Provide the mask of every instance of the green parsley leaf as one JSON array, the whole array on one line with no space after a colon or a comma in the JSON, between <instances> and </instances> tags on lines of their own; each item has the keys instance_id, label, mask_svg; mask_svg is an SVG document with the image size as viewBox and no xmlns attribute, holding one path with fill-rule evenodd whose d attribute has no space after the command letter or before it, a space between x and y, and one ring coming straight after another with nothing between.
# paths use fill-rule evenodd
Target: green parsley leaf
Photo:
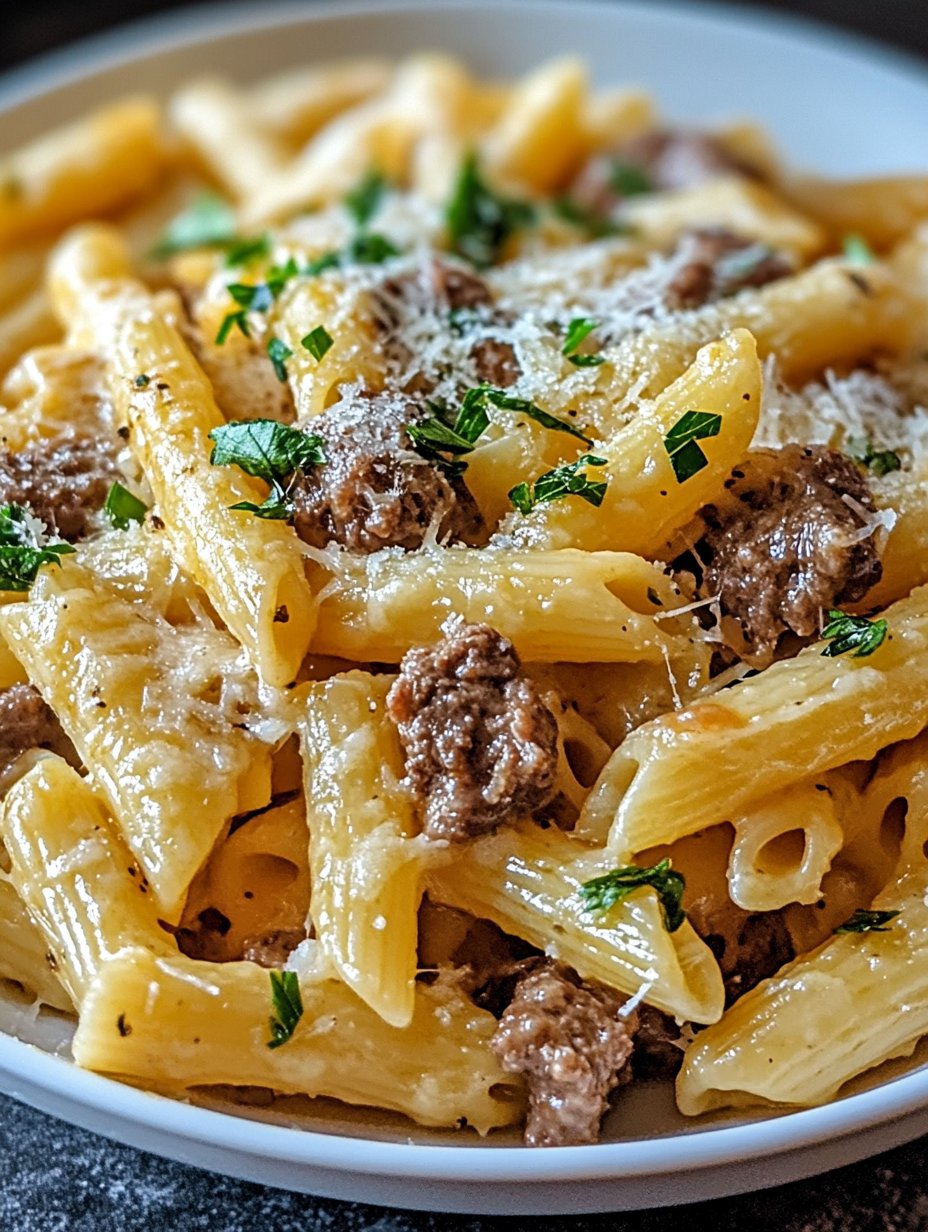
<instances>
[{"instance_id":1,"label":"green parsley leaf","mask_svg":"<svg viewBox=\"0 0 928 1232\"><path fill-rule=\"evenodd\" d=\"M265 259L270 255L271 243L270 236L265 233L255 237L236 240L229 245L225 259L225 267L234 267L247 264L254 260Z\"/></svg>"},{"instance_id":2,"label":"green parsley leaf","mask_svg":"<svg viewBox=\"0 0 928 1232\"><path fill-rule=\"evenodd\" d=\"M583 883L580 889L580 896L587 910L599 912L605 912L643 886L650 886L657 892L667 932L676 932L684 922L686 914L681 905L685 884L684 876L672 869L670 859L666 858L651 867L644 867L633 865L617 868L606 874Z\"/></svg>"},{"instance_id":3,"label":"green parsley leaf","mask_svg":"<svg viewBox=\"0 0 928 1232\"><path fill-rule=\"evenodd\" d=\"M495 193L480 176L476 154L471 152L464 158L450 199L447 204L445 214L452 250L479 268L490 266L497 260L506 241L515 231L530 226L535 221L536 211L529 203L507 198Z\"/></svg>"},{"instance_id":4,"label":"green parsley leaf","mask_svg":"<svg viewBox=\"0 0 928 1232\"><path fill-rule=\"evenodd\" d=\"M717 436L721 428L722 418L720 414L701 411L688 411L673 425L663 442L669 457L678 483L685 482L708 464L708 460L697 441Z\"/></svg>"},{"instance_id":5,"label":"green parsley leaf","mask_svg":"<svg viewBox=\"0 0 928 1232\"><path fill-rule=\"evenodd\" d=\"M110 522L116 529L128 530L130 522L142 522L147 511L147 507L144 502L118 482L114 482L109 489L103 508L104 513Z\"/></svg>"},{"instance_id":6,"label":"green parsley leaf","mask_svg":"<svg viewBox=\"0 0 928 1232\"><path fill-rule=\"evenodd\" d=\"M654 185L650 177L644 169L634 164L617 160L612 163L609 176L610 187L623 197L627 197L649 193L654 191Z\"/></svg>"},{"instance_id":7,"label":"green parsley leaf","mask_svg":"<svg viewBox=\"0 0 928 1232\"><path fill-rule=\"evenodd\" d=\"M828 611L828 620L822 631L822 638L831 641L822 651L822 656L835 657L853 650L853 657L868 657L883 643L889 626L885 619L872 620L866 617L850 615L836 609Z\"/></svg>"},{"instance_id":8,"label":"green parsley leaf","mask_svg":"<svg viewBox=\"0 0 928 1232\"><path fill-rule=\"evenodd\" d=\"M317 361L321 361L331 348L334 340L322 324L312 330L302 338L301 345L308 350Z\"/></svg>"},{"instance_id":9,"label":"green parsley leaf","mask_svg":"<svg viewBox=\"0 0 928 1232\"><path fill-rule=\"evenodd\" d=\"M847 440L848 452L852 459L869 468L875 476L882 477L889 473L900 470L902 464L898 454L892 450L875 450L872 438L852 437Z\"/></svg>"},{"instance_id":10,"label":"green parsley leaf","mask_svg":"<svg viewBox=\"0 0 928 1232\"><path fill-rule=\"evenodd\" d=\"M273 969L269 972L273 1012L269 1021L271 1038L267 1043L267 1048L276 1049L289 1041L304 1012L297 973L290 971Z\"/></svg>"},{"instance_id":11,"label":"green parsley leaf","mask_svg":"<svg viewBox=\"0 0 928 1232\"><path fill-rule=\"evenodd\" d=\"M886 926L889 922L900 914L899 910L879 911L857 909L847 921L833 930L834 934L853 933L860 933L873 931L882 932L889 931Z\"/></svg>"},{"instance_id":12,"label":"green parsley leaf","mask_svg":"<svg viewBox=\"0 0 928 1232\"><path fill-rule=\"evenodd\" d=\"M246 337L250 337L250 330L247 319L247 312L267 312L287 284L299 271L296 261L291 257L283 266L275 265L270 267L263 283L228 283L227 290L239 308L225 316L216 337L217 346L225 343L232 329L237 327Z\"/></svg>"},{"instance_id":13,"label":"green parsley leaf","mask_svg":"<svg viewBox=\"0 0 928 1232\"><path fill-rule=\"evenodd\" d=\"M468 392L475 395L479 394L497 408L508 410L525 415L550 430L563 432L580 440L587 445L592 445L592 440L570 423L543 410L530 401L509 395L504 390L482 385Z\"/></svg>"},{"instance_id":14,"label":"green parsley leaf","mask_svg":"<svg viewBox=\"0 0 928 1232\"><path fill-rule=\"evenodd\" d=\"M280 338L273 336L268 341L266 349L273 366L276 375L279 381L283 382L287 380L286 360L292 356L293 352Z\"/></svg>"},{"instance_id":15,"label":"green parsley leaf","mask_svg":"<svg viewBox=\"0 0 928 1232\"><path fill-rule=\"evenodd\" d=\"M150 383L150 377L146 374L140 374L135 377L134 384L136 388L143 389L147 387Z\"/></svg>"},{"instance_id":16,"label":"green parsley leaf","mask_svg":"<svg viewBox=\"0 0 928 1232\"><path fill-rule=\"evenodd\" d=\"M41 524L27 508L14 504L0 505L0 590L20 592L28 591L41 567L46 564L59 564L62 556L73 553L75 549L70 544L60 541L48 543Z\"/></svg>"},{"instance_id":17,"label":"green parsley leaf","mask_svg":"<svg viewBox=\"0 0 928 1232\"><path fill-rule=\"evenodd\" d=\"M226 341L234 328L238 328L245 337L250 337L250 329L248 325L246 314L244 310L238 310L227 314L223 319L215 339L216 345L223 345Z\"/></svg>"},{"instance_id":18,"label":"green parsley leaf","mask_svg":"<svg viewBox=\"0 0 928 1232\"><path fill-rule=\"evenodd\" d=\"M848 262L855 265L869 265L875 262L876 256L868 243L861 235L851 233L844 236L842 243L843 255Z\"/></svg>"},{"instance_id":19,"label":"green parsley leaf","mask_svg":"<svg viewBox=\"0 0 928 1232\"><path fill-rule=\"evenodd\" d=\"M379 264L399 255L399 250L388 238L378 233L363 232L353 238L343 249L330 251L309 262L305 270L308 275L314 276L332 269L338 269L351 264Z\"/></svg>"},{"instance_id":20,"label":"green parsley leaf","mask_svg":"<svg viewBox=\"0 0 928 1232\"><path fill-rule=\"evenodd\" d=\"M598 322L590 318L578 317L571 320L568 325L567 331L561 352L571 363L578 367L585 367L598 366L605 362L605 357L599 354L577 354L578 348L591 332L597 328Z\"/></svg>"},{"instance_id":21,"label":"green parsley leaf","mask_svg":"<svg viewBox=\"0 0 928 1232\"><path fill-rule=\"evenodd\" d=\"M225 247L236 242L236 220L234 211L228 203L214 193L205 192L196 199L189 208L177 216L170 222L150 254L154 259L162 260L181 252L206 247Z\"/></svg>"},{"instance_id":22,"label":"green parsley leaf","mask_svg":"<svg viewBox=\"0 0 928 1232\"><path fill-rule=\"evenodd\" d=\"M381 172L372 169L363 178L355 189L346 194L343 199L345 207L352 216L360 228L365 228L380 208L387 188L387 181Z\"/></svg>"},{"instance_id":23,"label":"green parsley leaf","mask_svg":"<svg viewBox=\"0 0 928 1232\"><path fill-rule=\"evenodd\" d=\"M322 438L282 424L273 420L257 419L230 423L211 430L210 439L215 443L209 461L214 465L235 465L248 474L264 480L272 488L268 497L260 506L246 500L230 507L250 512L264 518L285 519L293 512L292 502L286 484L289 479L310 466L324 464L326 460Z\"/></svg>"},{"instance_id":24,"label":"green parsley leaf","mask_svg":"<svg viewBox=\"0 0 928 1232\"><path fill-rule=\"evenodd\" d=\"M594 239L617 235L633 234L633 228L627 223L610 219L568 197L560 197L551 204L552 212L563 221L586 233L588 237Z\"/></svg>"},{"instance_id":25,"label":"green parsley leaf","mask_svg":"<svg viewBox=\"0 0 928 1232\"><path fill-rule=\"evenodd\" d=\"M525 482L518 484L509 491L508 495L514 507L524 515L530 513L536 505L555 501L570 495L577 495L595 507L600 506L607 490L607 481L592 481L581 469L586 466L607 466L607 460L591 454L584 454L573 462L563 465L543 474L532 484Z\"/></svg>"}]
</instances>

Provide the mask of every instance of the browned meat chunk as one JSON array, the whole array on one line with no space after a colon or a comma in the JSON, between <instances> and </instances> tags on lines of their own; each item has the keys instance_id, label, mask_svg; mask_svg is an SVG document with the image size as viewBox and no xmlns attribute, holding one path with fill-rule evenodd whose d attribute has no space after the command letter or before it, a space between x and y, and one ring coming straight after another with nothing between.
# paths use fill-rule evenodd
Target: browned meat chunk
<instances>
[{"instance_id":1,"label":"browned meat chunk","mask_svg":"<svg viewBox=\"0 0 928 1232\"><path fill-rule=\"evenodd\" d=\"M821 610L861 599L883 574L873 536L858 537L865 522L859 510L873 510L873 500L865 476L849 458L825 447L790 445L780 450L757 450L727 481L733 500L722 508L709 505L701 512L707 529L696 550L705 567L701 590L706 597L718 594L722 615L735 623L735 631L722 620L726 637L744 641L734 647L747 661L762 667L771 661L780 635L788 629L805 638L818 632Z\"/></svg>"},{"instance_id":2,"label":"browned meat chunk","mask_svg":"<svg viewBox=\"0 0 928 1232\"><path fill-rule=\"evenodd\" d=\"M77 767L80 763L73 746L61 727L55 714L31 685L19 684L0 691L0 776L4 776L21 754L33 748L47 749L66 759L71 765Z\"/></svg>"},{"instance_id":3,"label":"browned meat chunk","mask_svg":"<svg viewBox=\"0 0 928 1232\"><path fill-rule=\"evenodd\" d=\"M697 900L686 911L693 926L715 955L722 973L726 994L726 1005L731 1004L763 980L773 975L785 964L795 958L795 950L782 914L778 911L750 913L730 903L721 908L709 906L704 900Z\"/></svg>"},{"instance_id":4,"label":"browned meat chunk","mask_svg":"<svg viewBox=\"0 0 928 1232\"><path fill-rule=\"evenodd\" d=\"M284 966L289 956L308 936L304 928L299 930L278 930L256 937L246 939L243 946L242 958L264 967L275 968Z\"/></svg>"},{"instance_id":5,"label":"browned meat chunk","mask_svg":"<svg viewBox=\"0 0 928 1232\"><path fill-rule=\"evenodd\" d=\"M544 962L522 975L490 1045L506 1072L525 1074L530 1099L524 1137L529 1146L577 1145L596 1142L610 1092L631 1078L628 1064L637 1023L635 1012L624 1020L617 1016L624 999L610 989L581 982L574 972L559 964Z\"/></svg>"},{"instance_id":6,"label":"browned meat chunk","mask_svg":"<svg viewBox=\"0 0 928 1232\"><path fill-rule=\"evenodd\" d=\"M787 258L762 244L738 236L724 228L705 228L687 232L680 238L675 255L680 262L665 293L664 301L671 310L691 309L734 294L746 288L762 286L792 273L794 268Z\"/></svg>"},{"instance_id":7,"label":"browned meat chunk","mask_svg":"<svg viewBox=\"0 0 928 1232\"><path fill-rule=\"evenodd\" d=\"M680 1041L680 1031L673 1018L653 1006L643 1003L638 1006L638 1027L634 1040L634 1053L632 1063L635 1078L669 1078L674 1076L681 1066L684 1054Z\"/></svg>"},{"instance_id":8,"label":"browned meat chunk","mask_svg":"<svg viewBox=\"0 0 928 1232\"><path fill-rule=\"evenodd\" d=\"M491 831L510 815L530 815L552 798L557 764L557 724L532 682L520 674L520 661L511 643L485 624L467 624L457 620L435 646L408 650L387 699L388 712L398 728L406 754L406 780L422 813L424 832L431 838L461 840Z\"/></svg>"},{"instance_id":9,"label":"browned meat chunk","mask_svg":"<svg viewBox=\"0 0 928 1232\"><path fill-rule=\"evenodd\" d=\"M662 191L694 187L718 177L733 174L756 178L756 170L737 159L717 138L701 133L660 129L645 133L607 152L594 155L580 172L570 191L570 197L583 207L603 216L607 215L627 197L629 189Z\"/></svg>"},{"instance_id":10,"label":"browned meat chunk","mask_svg":"<svg viewBox=\"0 0 928 1232\"><path fill-rule=\"evenodd\" d=\"M439 315L446 331L464 331L469 315L474 322L486 325L507 323L495 307L492 293L486 282L470 269L445 259L433 258L425 267L409 274L385 280L375 295L378 317L383 329L387 355L400 365L407 366L414 357L403 337L404 325L418 314ZM508 387L517 380L521 371L512 344L502 340L488 336L477 338L472 344L469 352L476 378L496 387ZM414 382L415 392L426 392L434 383L427 374L419 373Z\"/></svg>"},{"instance_id":11,"label":"browned meat chunk","mask_svg":"<svg viewBox=\"0 0 928 1232\"><path fill-rule=\"evenodd\" d=\"M295 508L294 527L305 542L321 548L334 541L354 552L368 554L390 545L412 550L421 546L430 530L436 530L439 539L478 545L484 541L485 529L478 507L462 479L450 475L412 450L405 428L415 415L407 401L385 394L338 405L312 421L311 431L323 438L327 462L297 476L291 490Z\"/></svg>"},{"instance_id":12,"label":"browned meat chunk","mask_svg":"<svg viewBox=\"0 0 928 1232\"><path fill-rule=\"evenodd\" d=\"M79 437L60 437L31 444L19 453L0 451L0 504L28 505L34 514L43 521L50 531L69 541L76 541L88 532L90 516L101 508L111 485L119 476L116 467L104 446L91 439Z\"/></svg>"},{"instance_id":13,"label":"browned meat chunk","mask_svg":"<svg viewBox=\"0 0 928 1232\"><path fill-rule=\"evenodd\" d=\"M216 962L229 961L236 957L230 943L231 939L227 939L231 926L231 921L221 911L211 906L198 913L196 917L177 929L168 929L173 932L180 951L188 957L203 961Z\"/></svg>"}]
</instances>

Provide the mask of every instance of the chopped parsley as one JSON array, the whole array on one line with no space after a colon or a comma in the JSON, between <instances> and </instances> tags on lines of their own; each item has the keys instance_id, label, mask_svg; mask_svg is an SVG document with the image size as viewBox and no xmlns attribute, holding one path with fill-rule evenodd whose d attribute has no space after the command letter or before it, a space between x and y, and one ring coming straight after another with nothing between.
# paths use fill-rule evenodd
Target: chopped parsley
<instances>
[{"instance_id":1,"label":"chopped parsley","mask_svg":"<svg viewBox=\"0 0 928 1232\"><path fill-rule=\"evenodd\" d=\"M260 506L248 501L239 502L230 508L250 512L262 518L285 520L293 513L293 504L287 484L294 476L311 466L326 463L322 438L271 420L257 419L230 423L211 430L210 439L215 443L210 458L211 464L219 466L235 465L248 474L263 480L272 488L267 498Z\"/></svg>"},{"instance_id":2,"label":"chopped parsley","mask_svg":"<svg viewBox=\"0 0 928 1232\"><path fill-rule=\"evenodd\" d=\"M497 408L511 411L525 415L547 429L568 434L580 440L587 445L592 445L592 440L572 424L540 408L529 400L519 398L506 394L504 390L482 385L469 392L474 394L479 393L489 402Z\"/></svg>"},{"instance_id":3,"label":"chopped parsley","mask_svg":"<svg viewBox=\"0 0 928 1232\"><path fill-rule=\"evenodd\" d=\"M185 251L207 247L229 247L237 242L235 213L230 205L215 193L205 192L198 197L187 210L176 216L168 225L153 249L151 254L153 258L161 260Z\"/></svg>"},{"instance_id":4,"label":"chopped parsley","mask_svg":"<svg viewBox=\"0 0 928 1232\"><path fill-rule=\"evenodd\" d=\"M578 349L591 332L597 328L599 323L592 318L576 317L569 322L561 352L572 364L578 367L587 367L598 366L605 362L605 357L600 354L578 354Z\"/></svg>"},{"instance_id":5,"label":"chopped parsley","mask_svg":"<svg viewBox=\"0 0 928 1232\"><path fill-rule=\"evenodd\" d=\"M848 262L855 265L869 265L875 263L876 257L872 249L866 240L858 234L849 234L844 236L842 243L843 255Z\"/></svg>"},{"instance_id":6,"label":"chopped parsley","mask_svg":"<svg viewBox=\"0 0 928 1232\"><path fill-rule=\"evenodd\" d=\"M381 172L373 169L368 172L354 189L345 195L343 201L346 209L360 228L365 228L380 208L387 189L387 181Z\"/></svg>"},{"instance_id":7,"label":"chopped parsley","mask_svg":"<svg viewBox=\"0 0 928 1232\"><path fill-rule=\"evenodd\" d=\"M612 190L623 197L627 197L649 193L654 191L654 185L651 178L644 169L637 165L619 160L615 160L612 164L609 174L609 184Z\"/></svg>"},{"instance_id":8,"label":"chopped parsley","mask_svg":"<svg viewBox=\"0 0 928 1232\"><path fill-rule=\"evenodd\" d=\"M248 312L266 313L279 296L287 284L299 271L296 261L290 257L284 265L274 265L269 268L264 281L257 283L233 283L226 286L230 296L239 307L225 316L216 337L216 344L223 345L234 327L247 337L251 337L247 317Z\"/></svg>"},{"instance_id":9,"label":"chopped parsley","mask_svg":"<svg viewBox=\"0 0 928 1232\"><path fill-rule=\"evenodd\" d=\"M822 638L831 642L820 652L827 657L835 657L853 650L853 657L868 657L883 643L889 626L885 619L873 620L863 616L850 615L836 609L830 609L828 613L828 620L821 632Z\"/></svg>"},{"instance_id":10,"label":"chopped parsley","mask_svg":"<svg viewBox=\"0 0 928 1232\"><path fill-rule=\"evenodd\" d=\"M269 257L271 249L271 241L269 235L265 233L255 237L236 240L229 245L225 258L225 265L229 268L247 264L252 261Z\"/></svg>"},{"instance_id":11,"label":"chopped parsley","mask_svg":"<svg viewBox=\"0 0 928 1232\"><path fill-rule=\"evenodd\" d=\"M146 374L143 373L136 376L134 380L134 384L136 388L141 389L147 388L150 383L150 377Z\"/></svg>"},{"instance_id":12,"label":"chopped parsley","mask_svg":"<svg viewBox=\"0 0 928 1232\"><path fill-rule=\"evenodd\" d=\"M310 276L314 276L332 269L336 269L353 264L380 264L387 260L399 255L399 250L388 238L378 233L362 232L357 235L341 250L332 250L309 262L304 272Z\"/></svg>"},{"instance_id":13,"label":"chopped parsley","mask_svg":"<svg viewBox=\"0 0 928 1232\"><path fill-rule=\"evenodd\" d=\"M74 547L62 541L48 542L43 524L28 509L16 504L0 505L0 590L22 592L28 591L42 566L46 564L59 565L61 556L74 553Z\"/></svg>"},{"instance_id":14,"label":"chopped parsley","mask_svg":"<svg viewBox=\"0 0 928 1232\"><path fill-rule=\"evenodd\" d=\"M321 361L331 348L334 340L323 325L318 325L301 339L301 344L317 361Z\"/></svg>"},{"instance_id":15,"label":"chopped parsley","mask_svg":"<svg viewBox=\"0 0 928 1232\"><path fill-rule=\"evenodd\" d=\"M603 238L614 235L625 235L633 233L633 228L626 223L613 220L580 203L569 197L561 197L554 201L551 208L556 217L585 233L591 239Z\"/></svg>"},{"instance_id":16,"label":"chopped parsley","mask_svg":"<svg viewBox=\"0 0 928 1232\"><path fill-rule=\"evenodd\" d=\"M127 531L131 522L141 523L144 519L147 509L146 504L137 497L120 483L114 481L109 490L103 508L104 513L114 528Z\"/></svg>"},{"instance_id":17,"label":"chopped parsley","mask_svg":"<svg viewBox=\"0 0 928 1232\"><path fill-rule=\"evenodd\" d=\"M505 197L493 191L480 175L476 153L471 152L464 158L450 199L447 204L445 214L452 250L479 268L490 266L497 260L508 238L515 232L533 224L537 213L531 204Z\"/></svg>"},{"instance_id":18,"label":"chopped parsley","mask_svg":"<svg viewBox=\"0 0 928 1232\"><path fill-rule=\"evenodd\" d=\"M708 464L708 459L697 441L717 436L721 428L722 418L720 414L701 411L688 411L672 426L663 442L673 468L678 484L685 482Z\"/></svg>"},{"instance_id":19,"label":"chopped parsley","mask_svg":"<svg viewBox=\"0 0 928 1232\"><path fill-rule=\"evenodd\" d=\"M898 454L892 450L875 450L872 438L852 437L847 440L848 451L853 460L865 466L877 477L882 477L889 473L900 470L902 464Z\"/></svg>"},{"instance_id":20,"label":"chopped parsley","mask_svg":"<svg viewBox=\"0 0 928 1232\"><path fill-rule=\"evenodd\" d=\"M268 341L266 349L273 366L276 375L279 381L285 382L287 378L286 360L293 356L293 352L280 338L273 336Z\"/></svg>"},{"instance_id":21,"label":"chopped parsley","mask_svg":"<svg viewBox=\"0 0 928 1232\"><path fill-rule=\"evenodd\" d=\"M857 909L847 921L833 930L835 934L852 933L861 933L874 931L881 932L888 931L887 924L901 913L897 910L886 911Z\"/></svg>"},{"instance_id":22,"label":"chopped parsley","mask_svg":"<svg viewBox=\"0 0 928 1232\"><path fill-rule=\"evenodd\" d=\"M661 907L665 926L668 932L676 932L684 922L686 914L681 905L685 884L683 875L672 869L670 859L666 858L647 868L633 865L618 868L582 884L580 888L580 896L587 911L605 912L643 886L649 886L657 892Z\"/></svg>"},{"instance_id":23,"label":"chopped parsley","mask_svg":"<svg viewBox=\"0 0 928 1232\"><path fill-rule=\"evenodd\" d=\"M543 474L532 483L523 482L510 489L508 495L514 507L524 515L529 514L538 504L547 503L562 499L570 495L576 495L595 507L601 506L608 486L606 481L591 479L582 469L588 466L595 467L607 465L607 459L590 454L584 454L573 462L565 464Z\"/></svg>"},{"instance_id":24,"label":"chopped parsley","mask_svg":"<svg viewBox=\"0 0 928 1232\"><path fill-rule=\"evenodd\" d=\"M271 1038L267 1043L267 1048L276 1049L289 1041L304 1012L297 973L290 971L273 969L269 972L273 1012L269 1021Z\"/></svg>"}]
</instances>

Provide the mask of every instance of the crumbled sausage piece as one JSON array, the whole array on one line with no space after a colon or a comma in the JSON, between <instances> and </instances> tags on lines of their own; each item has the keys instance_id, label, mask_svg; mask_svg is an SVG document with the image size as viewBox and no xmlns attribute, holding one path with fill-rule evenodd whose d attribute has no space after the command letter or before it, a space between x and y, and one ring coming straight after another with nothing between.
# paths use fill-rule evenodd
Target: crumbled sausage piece
<instances>
[{"instance_id":1,"label":"crumbled sausage piece","mask_svg":"<svg viewBox=\"0 0 928 1232\"><path fill-rule=\"evenodd\" d=\"M483 279L466 267L442 258L433 258L424 266L407 274L387 278L375 293L374 299L388 357L405 368L413 357L402 335L404 323L418 312L436 313L446 321L443 328L449 331L463 329L465 314L472 314L477 322L487 325L507 323L496 309L491 289ZM474 339L469 352L477 379L496 387L509 387L519 378L521 371L513 346L502 339L486 336ZM433 383L429 374L418 373L411 387L418 393L428 392Z\"/></svg>"},{"instance_id":2,"label":"crumbled sausage piece","mask_svg":"<svg viewBox=\"0 0 928 1232\"><path fill-rule=\"evenodd\" d=\"M88 534L90 517L102 507L110 486L120 475L105 446L96 440L77 436L61 436L29 444L22 452L0 451L0 504L27 505L49 530L66 540L73 542Z\"/></svg>"},{"instance_id":3,"label":"crumbled sausage piece","mask_svg":"<svg viewBox=\"0 0 928 1232\"><path fill-rule=\"evenodd\" d=\"M659 191L694 187L718 177L735 174L755 178L758 171L738 159L716 138L708 134L656 128L620 145L608 152L595 154L579 173L570 191L570 197L583 207L605 217L623 200L620 180L616 175L616 167L631 167L641 171L649 187Z\"/></svg>"},{"instance_id":4,"label":"crumbled sausage piece","mask_svg":"<svg viewBox=\"0 0 928 1232\"><path fill-rule=\"evenodd\" d=\"M664 295L665 304L673 310L691 309L734 294L743 289L762 286L793 273L792 264L787 258L764 245L741 237L722 227L691 230L679 238L675 255L679 262Z\"/></svg>"},{"instance_id":5,"label":"crumbled sausage piece","mask_svg":"<svg viewBox=\"0 0 928 1232\"><path fill-rule=\"evenodd\" d=\"M387 699L388 713L397 725L406 754L406 780L422 813L424 832L431 838L459 840L489 832L509 816L532 814L553 797L557 762L557 723L532 682L520 673L520 661L512 644L486 624L466 624L461 620L447 623L445 636L434 646L408 650Z\"/></svg>"},{"instance_id":6,"label":"crumbled sausage piece","mask_svg":"<svg viewBox=\"0 0 928 1232\"><path fill-rule=\"evenodd\" d=\"M775 974L784 965L796 956L791 937L781 912L777 911L749 913L731 902L720 906L700 898L687 908L688 917L694 928L710 948L718 961L724 984L728 1006L763 980Z\"/></svg>"},{"instance_id":7,"label":"crumbled sausage piece","mask_svg":"<svg viewBox=\"0 0 928 1232\"><path fill-rule=\"evenodd\" d=\"M19 684L0 691L0 778L5 775L22 753L34 748L42 748L58 754L76 768L81 763L71 742L62 729L56 715L31 685Z\"/></svg>"},{"instance_id":8,"label":"crumbled sausage piece","mask_svg":"<svg viewBox=\"0 0 928 1232\"><path fill-rule=\"evenodd\" d=\"M236 957L227 938L231 928L231 920L216 908L208 907L198 913L195 919L176 929L172 929L180 951L188 957L203 961L216 962L229 961Z\"/></svg>"},{"instance_id":9,"label":"crumbled sausage piece","mask_svg":"<svg viewBox=\"0 0 928 1232\"><path fill-rule=\"evenodd\" d=\"M695 549L705 567L701 588L704 597L719 595L724 632L741 656L756 666L765 666L771 661L780 635L788 629L805 638L817 633L821 610L860 600L882 577L882 565L872 536L859 537L865 522L859 510L873 511L873 500L864 474L848 457L826 447L790 445L780 450L756 450L733 474L728 486L734 500L722 507L706 506L701 512L707 530Z\"/></svg>"},{"instance_id":10,"label":"crumbled sausage piece","mask_svg":"<svg viewBox=\"0 0 928 1232\"><path fill-rule=\"evenodd\" d=\"M549 960L537 963L518 980L512 1000L503 1015L490 1045L506 1072L525 1074L529 1096L529 1106L524 1135L527 1146L577 1145L596 1142L609 1095L618 1086L630 1080L629 1060L638 1019L635 1011L624 1020L617 1015L625 999L610 989L582 982L572 970Z\"/></svg>"},{"instance_id":11,"label":"crumbled sausage piece","mask_svg":"<svg viewBox=\"0 0 928 1232\"><path fill-rule=\"evenodd\" d=\"M267 968L278 968L284 966L289 956L307 937L305 929L276 930L253 938L247 938L244 943L242 957L245 961L250 961Z\"/></svg>"},{"instance_id":12,"label":"crumbled sausage piece","mask_svg":"<svg viewBox=\"0 0 928 1232\"><path fill-rule=\"evenodd\" d=\"M682 1065L684 1050L680 1043L681 1033L674 1019L657 1008L646 1003L638 1005L638 1028L635 1035L632 1065L635 1078L669 1078L674 1076Z\"/></svg>"},{"instance_id":13,"label":"crumbled sausage piece","mask_svg":"<svg viewBox=\"0 0 928 1232\"><path fill-rule=\"evenodd\" d=\"M327 462L297 476L290 491L295 506L294 527L305 542L321 548L334 541L354 552L368 554L392 545L411 551L421 546L430 530L435 530L439 539L479 546L485 541L485 527L479 509L462 479L450 475L412 450L405 426L416 416L408 401L385 394L342 402L311 421L311 431L323 438Z\"/></svg>"}]
</instances>

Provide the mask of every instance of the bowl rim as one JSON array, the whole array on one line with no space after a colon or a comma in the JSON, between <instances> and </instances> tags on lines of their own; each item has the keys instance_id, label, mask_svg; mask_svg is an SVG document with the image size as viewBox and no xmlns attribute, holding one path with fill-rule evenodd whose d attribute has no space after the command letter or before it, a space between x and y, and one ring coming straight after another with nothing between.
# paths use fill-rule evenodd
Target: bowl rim
<instances>
[{"instance_id":1,"label":"bowl rim","mask_svg":"<svg viewBox=\"0 0 928 1232\"><path fill-rule=\"evenodd\" d=\"M79 1068L72 1062L0 1031L0 1076L12 1096L42 1107L38 1092L48 1092L104 1117L171 1135L175 1139L337 1172L483 1184L641 1179L696 1171L785 1154L870 1131L928 1108L928 1066L900 1075L874 1087L812 1109L782 1110L757 1121L717 1124L637 1139L536 1151L517 1145L487 1146L469 1140L468 1146L394 1141L364 1135L278 1125L192 1104ZM299 0L275 0L259 8L248 0L210 3L135 19L0 73L0 113L110 70L164 55L215 36L232 37L295 23L310 24L374 14L499 11L499 0L324 0L309 7ZM818 51L845 62L861 60L928 92L928 70L917 56L798 14L786 14L765 5L746 11L734 4L712 1L697 5L678 0L506 0L509 6L573 14L622 10L629 16L680 17L707 27L730 26L793 46L815 44ZM106 1134L98 1119L92 1128Z\"/></svg>"}]
</instances>

